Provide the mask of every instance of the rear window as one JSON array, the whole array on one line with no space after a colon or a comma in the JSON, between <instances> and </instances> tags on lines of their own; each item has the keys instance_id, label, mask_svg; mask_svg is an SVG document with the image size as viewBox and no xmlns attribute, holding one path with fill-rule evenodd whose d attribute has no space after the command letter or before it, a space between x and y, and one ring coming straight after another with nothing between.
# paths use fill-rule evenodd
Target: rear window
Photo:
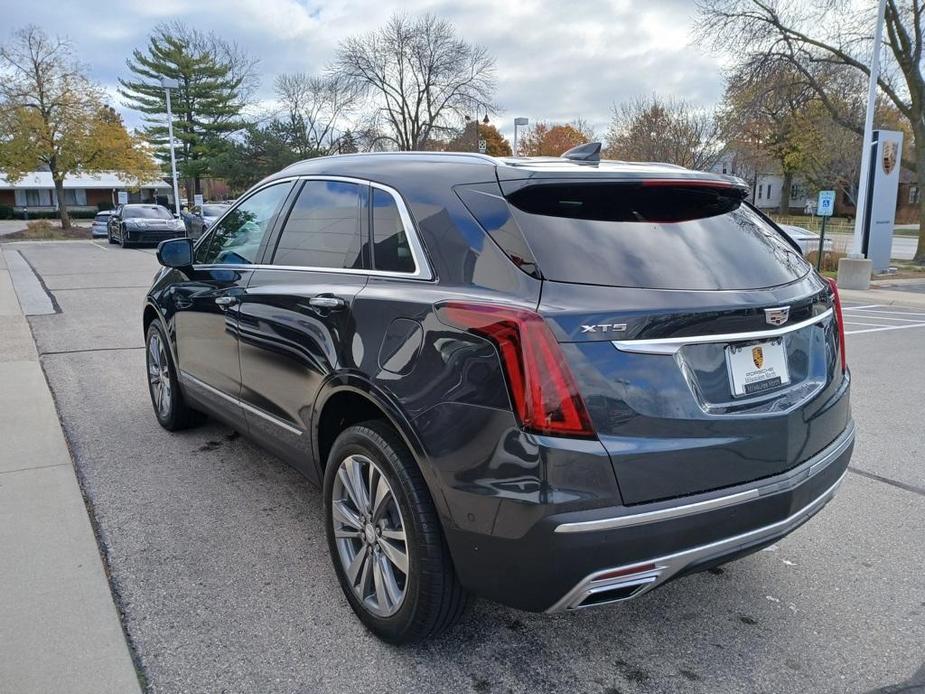
<instances>
[{"instance_id":1,"label":"rear window","mask_svg":"<svg viewBox=\"0 0 925 694\"><path fill-rule=\"evenodd\" d=\"M364 209L360 186L354 183L335 181L309 180L304 185L286 221L279 239L273 261L274 265L297 266L340 269L347 268L363 268L363 236L361 222L361 213Z\"/></svg>"},{"instance_id":2,"label":"rear window","mask_svg":"<svg viewBox=\"0 0 925 694\"><path fill-rule=\"evenodd\" d=\"M807 274L810 265L759 215L741 202L743 193L737 188L628 184L568 184L533 185L510 194L513 215L535 257L540 272L545 279L571 283L648 288L694 290L721 290L759 288L786 284Z\"/></svg>"}]
</instances>

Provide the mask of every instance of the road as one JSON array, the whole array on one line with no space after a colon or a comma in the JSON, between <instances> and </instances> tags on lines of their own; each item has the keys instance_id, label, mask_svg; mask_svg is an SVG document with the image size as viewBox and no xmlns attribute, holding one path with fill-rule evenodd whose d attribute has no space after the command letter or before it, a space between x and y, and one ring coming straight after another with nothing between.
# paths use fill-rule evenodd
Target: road
<instances>
[{"instance_id":1,"label":"road","mask_svg":"<svg viewBox=\"0 0 925 694\"><path fill-rule=\"evenodd\" d=\"M918 239L915 237L907 236L893 235L891 258L899 260L911 260L914 256L917 247ZM843 251L850 250L853 235L839 233L835 234L826 233L826 238L831 238L834 244L835 250Z\"/></svg>"},{"instance_id":2,"label":"road","mask_svg":"<svg viewBox=\"0 0 925 694\"><path fill-rule=\"evenodd\" d=\"M90 242L15 245L53 296L57 312L29 319L102 544L131 644L150 692L597 692L829 692L900 691L899 686L925 687L925 472L920 415L925 384L925 326L867 332L863 326L851 327L847 353L854 374L853 407L860 434L852 466L838 495L823 512L776 546L711 572L688 577L624 605L555 616L527 614L477 600L461 625L432 643L401 648L383 645L363 629L346 604L332 571L324 537L320 494L294 472L227 428L214 423L182 434L169 434L156 425L146 390L140 308L157 263L149 250L128 250ZM856 310L855 322L882 326L914 324L921 316L877 315L870 308Z\"/></svg>"}]
</instances>

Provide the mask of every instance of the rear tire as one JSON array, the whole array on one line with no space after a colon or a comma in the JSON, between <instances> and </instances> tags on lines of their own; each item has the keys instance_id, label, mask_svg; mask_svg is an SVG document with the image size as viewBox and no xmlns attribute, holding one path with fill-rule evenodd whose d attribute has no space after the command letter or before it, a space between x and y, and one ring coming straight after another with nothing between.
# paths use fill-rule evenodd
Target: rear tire
<instances>
[{"instance_id":1,"label":"rear tire","mask_svg":"<svg viewBox=\"0 0 925 694\"><path fill-rule=\"evenodd\" d=\"M332 447L325 470L324 493L327 538L336 573L348 602L365 626L385 642L401 644L436 636L456 623L463 614L467 597L457 578L436 510L418 466L400 437L384 421L372 420L344 429Z\"/></svg>"},{"instance_id":2,"label":"rear tire","mask_svg":"<svg viewBox=\"0 0 925 694\"><path fill-rule=\"evenodd\" d=\"M170 431L175 431L198 425L205 419L204 415L188 406L180 389L177 375L168 340L158 321L154 320L149 326L146 335L146 369L148 378L149 392L157 420L162 427Z\"/></svg>"}]
</instances>

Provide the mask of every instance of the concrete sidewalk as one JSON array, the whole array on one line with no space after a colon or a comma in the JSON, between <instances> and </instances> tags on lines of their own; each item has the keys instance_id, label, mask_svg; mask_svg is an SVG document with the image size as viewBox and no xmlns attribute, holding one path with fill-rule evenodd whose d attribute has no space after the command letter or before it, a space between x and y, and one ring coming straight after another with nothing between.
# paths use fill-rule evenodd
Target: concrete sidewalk
<instances>
[{"instance_id":1,"label":"concrete sidewalk","mask_svg":"<svg viewBox=\"0 0 925 694\"><path fill-rule=\"evenodd\" d=\"M140 692L139 685L53 401L36 353L29 326L18 301L4 251L0 248L0 691L21 694L53 692L122 693Z\"/></svg>"}]
</instances>

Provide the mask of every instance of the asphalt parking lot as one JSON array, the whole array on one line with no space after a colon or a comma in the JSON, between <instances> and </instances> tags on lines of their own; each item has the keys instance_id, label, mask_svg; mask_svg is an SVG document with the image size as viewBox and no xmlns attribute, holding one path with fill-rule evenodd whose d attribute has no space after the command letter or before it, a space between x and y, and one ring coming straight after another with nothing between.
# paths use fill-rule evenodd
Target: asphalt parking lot
<instances>
[{"instance_id":1,"label":"asphalt parking lot","mask_svg":"<svg viewBox=\"0 0 925 694\"><path fill-rule=\"evenodd\" d=\"M925 311L872 304L847 307L848 359L853 372L853 407L860 434L852 465L839 494L822 513L777 545L720 569L679 580L639 599L619 606L556 616L526 614L478 600L460 626L432 643L397 649L370 636L353 616L336 583L324 539L320 494L291 469L255 448L235 432L215 423L181 434L168 434L155 423L146 388L140 314L143 297L157 266L151 249L122 250L101 241L10 245L37 274L52 300L52 312L29 319L111 575L111 582L137 664L151 692L626 692L900 692L925 688L925 444L922 415L925 386Z\"/></svg>"}]
</instances>

